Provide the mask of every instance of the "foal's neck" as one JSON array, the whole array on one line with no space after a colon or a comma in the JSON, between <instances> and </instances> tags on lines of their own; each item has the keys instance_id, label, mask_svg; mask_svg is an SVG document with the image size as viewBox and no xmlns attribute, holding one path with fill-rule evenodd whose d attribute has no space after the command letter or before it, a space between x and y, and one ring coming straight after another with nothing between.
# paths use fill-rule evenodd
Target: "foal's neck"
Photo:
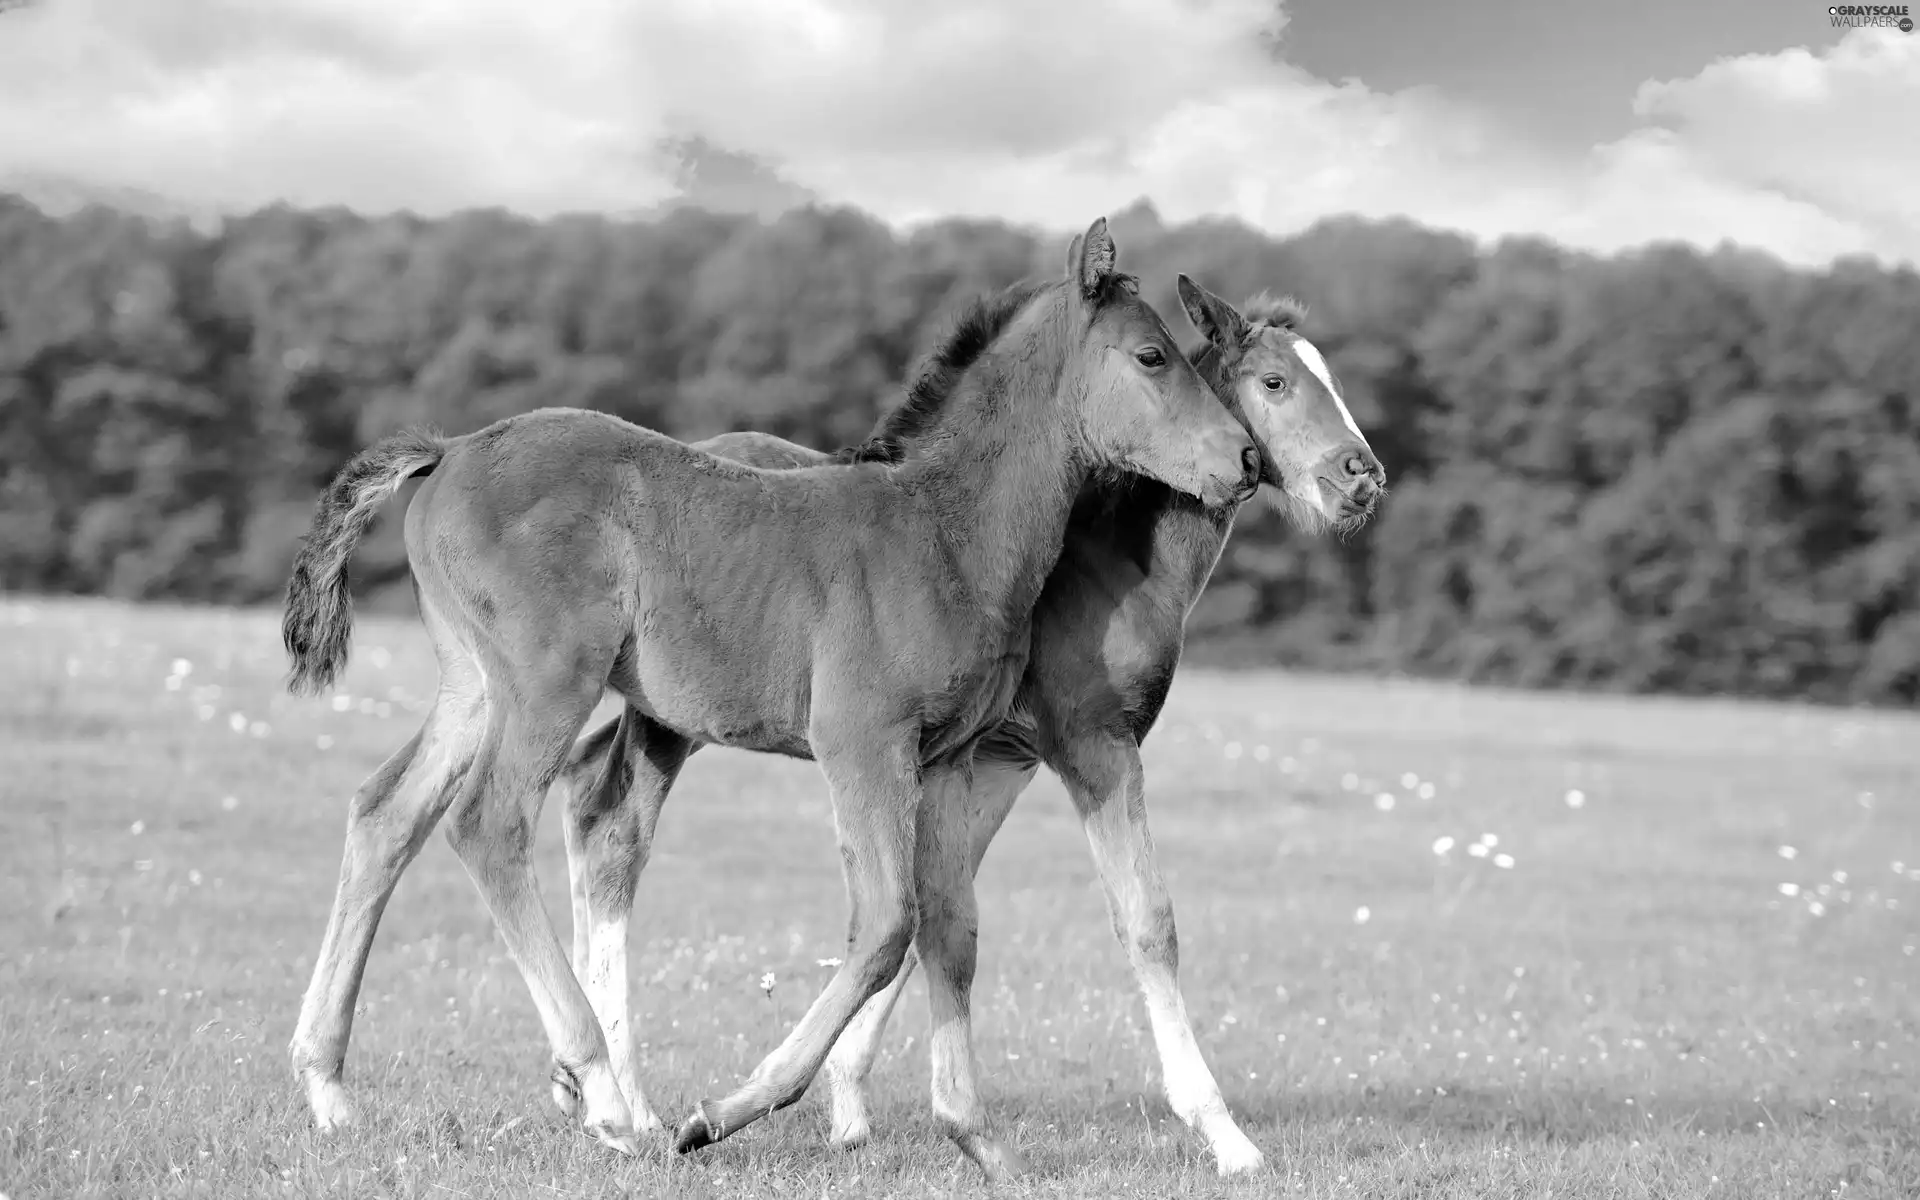
<instances>
[{"instance_id":1,"label":"foal's neck","mask_svg":"<svg viewBox=\"0 0 1920 1200\"><path fill-rule=\"evenodd\" d=\"M1188 611L1208 582L1231 532L1238 505L1211 512L1196 499L1150 479L1134 479L1115 486L1102 486L1084 492L1069 523L1067 553L1098 573L1120 571L1109 585L1125 596L1126 605L1140 604L1153 611Z\"/></svg>"},{"instance_id":2,"label":"foal's neck","mask_svg":"<svg viewBox=\"0 0 1920 1200\"><path fill-rule=\"evenodd\" d=\"M1172 597L1185 609L1190 609L1208 582L1232 530L1239 504L1217 511L1207 511L1197 499L1168 489L1154 523L1151 565L1147 568L1148 586Z\"/></svg>"},{"instance_id":3,"label":"foal's neck","mask_svg":"<svg viewBox=\"0 0 1920 1200\"><path fill-rule=\"evenodd\" d=\"M1209 580L1233 528L1240 504L1209 511L1195 498L1165 487L1153 489L1158 503L1151 514L1141 514L1151 525L1151 540L1146 567L1147 587L1189 610ZM1232 380L1226 373L1217 349L1206 347L1189 359L1212 391L1226 399L1229 408L1239 415L1232 401Z\"/></svg>"},{"instance_id":4,"label":"foal's neck","mask_svg":"<svg viewBox=\"0 0 1920 1200\"><path fill-rule=\"evenodd\" d=\"M1059 314L1037 315L1034 327L1010 334L1008 346L977 365L958 385L937 428L923 439L921 451L898 469L903 483L930 503L944 541L955 555L979 615L998 625L1017 621L1034 607L1046 577L1059 558L1074 498L1089 472L1070 444L1064 424L1063 399L1056 395L1066 381L1065 341L1052 326Z\"/></svg>"}]
</instances>

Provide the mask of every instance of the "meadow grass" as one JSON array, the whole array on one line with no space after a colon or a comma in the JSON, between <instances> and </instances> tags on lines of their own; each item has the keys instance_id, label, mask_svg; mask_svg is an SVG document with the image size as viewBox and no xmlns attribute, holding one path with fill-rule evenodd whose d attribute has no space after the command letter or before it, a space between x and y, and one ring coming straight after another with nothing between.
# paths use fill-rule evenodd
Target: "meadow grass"
<instances>
[{"instance_id":1,"label":"meadow grass","mask_svg":"<svg viewBox=\"0 0 1920 1200\"><path fill-rule=\"evenodd\" d=\"M1920 1195L1920 720L1909 714L1496 692L1409 683L1187 670L1145 752L1153 827L1178 910L1183 982L1201 1042L1243 1127L1270 1159L1264 1176L1226 1182L1164 1102L1142 1004L1111 931L1083 839L1058 784L1044 775L1014 812L984 868L976 1027L986 1101L1037 1170L1006 1193L1051 1196L1763 1197ZM656 1138L640 1160L619 1160L565 1124L547 1100L548 1050L528 996L455 856L437 837L402 882L375 944L347 1069L363 1125L338 1139L314 1134L284 1053L334 888L348 794L416 728L436 677L423 634L412 621L365 618L338 692L303 702L284 695L275 614L11 599L0 607L0 1191L7 1196L913 1196L985 1190L928 1115L924 984L909 988L874 1075L876 1141L855 1153L828 1149L821 1092L700 1155L678 1159ZM811 765L717 749L696 756L671 800L639 899L632 971L650 1095L671 1119L737 1083L806 1007L844 947L845 906L825 789ZM540 871L557 928L568 922L557 815L542 817Z\"/></svg>"}]
</instances>

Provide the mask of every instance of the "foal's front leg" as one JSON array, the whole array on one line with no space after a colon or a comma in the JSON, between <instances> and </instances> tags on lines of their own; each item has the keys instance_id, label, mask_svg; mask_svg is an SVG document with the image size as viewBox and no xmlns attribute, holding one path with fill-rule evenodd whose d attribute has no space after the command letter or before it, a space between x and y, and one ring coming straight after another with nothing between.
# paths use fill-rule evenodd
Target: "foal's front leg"
<instances>
[{"instance_id":1,"label":"foal's front leg","mask_svg":"<svg viewBox=\"0 0 1920 1200\"><path fill-rule=\"evenodd\" d=\"M892 981L864 1005L836 1043L825 1067L830 1091L831 1141L836 1145L850 1148L864 1144L872 1135L865 1087L891 1014L917 964L917 955L910 954ZM976 756L967 806L970 873L975 878L987 850L1018 797L1031 782L1039 767L1034 763L995 761Z\"/></svg>"},{"instance_id":2,"label":"foal's front leg","mask_svg":"<svg viewBox=\"0 0 1920 1200\"><path fill-rule=\"evenodd\" d=\"M663 1127L641 1088L629 990L629 929L637 881L647 862L659 811L694 745L630 708L576 744L553 790L561 796L572 898L573 966L603 1030L615 1076L631 1106L636 1130L651 1130ZM581 1098L563 1079L553 1082L553 1099L569 1117L576 1114Z\"/></svg>"},{"instance_id":3,"label":"foal's front leg","mask_svg":"<svg viewBox=\"0 0 1920 1200\"><path fill-rule=\"evenodd\" d=\"M1172 905L1155 858L1145 810L1142 767L1136 743L1128 736L1092 733L1066 741L1050 761L1065 782L1082 820L1105 890L1116 935L1124 946L1146 1001L1169 1102L1180 1118L1207 1138L1221 1175L1252 1171L1263 1165L1262 1155L1233 1121L1194 1036L1178 983L1178 946Z\"/></svg>"},{"instance_id":4,"label":"foal's front leg","mask_svg":"<svg viewBox=\"0 0 1920 1200\"><path fill-rule=\"evenodd\" d=\"M927 970L931 1019L932 1106L937 1123L991 1180L1004 1181L1025 1174L1026 1166L1011 1144L993 1134L978 1094L969 997L976 967L978 916L974 887L975 862L971 763L927 771L918 831L916 877L921 912L915 946Z\"/></svg>"},{"instance_id":5,"label":"foal's front leg","mask_svg":"<svg viewBox=\"0 0 1920 1200\"><path fill-rule=\"evenodd\" d=\"M836 826L852 910L847 953L843 963L782 1044L758 1065L745 1084L721 1101L703 1101L678 1130L675 1149L686 1152L719 1140L801 1098L855 1011L897 974L914 935L917 916L913 875L916 824L920 801L917 726L908 726L877 737L857 730L813 738L816 758L831 787ZM829 708L822 700L815 711Z\"/></svg>"}]
</instances>

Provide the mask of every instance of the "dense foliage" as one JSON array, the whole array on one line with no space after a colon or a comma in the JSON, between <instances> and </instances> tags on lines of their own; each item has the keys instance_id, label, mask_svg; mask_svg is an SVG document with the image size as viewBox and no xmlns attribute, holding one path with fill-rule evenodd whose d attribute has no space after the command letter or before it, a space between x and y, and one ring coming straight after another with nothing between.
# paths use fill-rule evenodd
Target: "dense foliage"
<instances>
[{"instance_id":1,"label":"dense foliage","mask_svg":"<svg viewBox=\"0 0 1920 1200\"><path fill-rule=\"evenodd\" d=\"M1230 298L1269 288L1296 293L1389 473L1392 493L1375 525L1345 541L1301 537L1266 512L1246 514L1192 627L1193 657L1388 670L1516 683L1908 703L1920 697L1920 275L1853 261L1811 274L1743 253L1662 246L1605 260L1522 239L1488 249L1407 223L1336 219L1282 241L1226 221L1166 227L1143 207L1115 219L1124 262L1184 334L1172 281L1183 270ZM0 587L198 601L274 602L321 485L367 441L419 420L456 433L541 404L594 406L686 438L755 427L826 448L863 435L951 308L967 295L1060 266L1065 241L994 223L948 220L903 237L853 210L802 209L769 223L684 209L647 224L584 217L535 222L486 211L433 220L274 209L204 231L91 208L60 220L0 196ZM361 586L391 596L405 576L396 520L386 519L360 560Z\"/></svg>"}]
</instances>

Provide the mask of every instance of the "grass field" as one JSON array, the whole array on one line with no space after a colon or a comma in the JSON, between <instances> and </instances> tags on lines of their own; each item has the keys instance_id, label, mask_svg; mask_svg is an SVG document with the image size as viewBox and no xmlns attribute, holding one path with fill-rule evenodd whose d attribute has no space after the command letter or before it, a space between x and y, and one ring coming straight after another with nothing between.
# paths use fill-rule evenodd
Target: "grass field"
<instances>
[{"instance_id":1,"label":"grass field","mask_svg":"<svg viewBox=\"0 0 1920 1200\"><path fill-rule=\"evenodd\" d=\"M1036 1168L1012 1193L1051 1196L1763 1197L1920 1195L1920 719L1907 715L1609 698L1542 697L1401 683L1189 671L1146 751L1155 832L1179 911L1184 983L1201 1041L1244 1128L1270 1159L1265 1177L1226 1183L1163 1102L1143 1007L1110 931L1085 846L1058 785L1044 776L1011 818L984 870L977 1031L988 1104ZM380 930L347 1068L364 1126L337 1141L313 1135L284 1052L332 894L348 793L413 730L435 677L422 633L411 621L363 620L339 701L286 698L274 615L10 600L0 607L0 1191L10 1197L339 1195L440 1197L975 1194L985 1185L931 1126L923 983L908 989L874 1078L876 1141L859 1152L830 1151L818 1095L697 1156L617 1160L563 1123L547 1099L548 1052L529 998L455 857L438 837L403 882ZM696 757L672 800L641 892L633 972L651 1095L670 1117L738 1082L807 1004L842 948L845 908L824 788L810 765L717 750ZM558 928L567 922L557 818L543 818L542 875Z\"/></svg>"}]
</instances>

